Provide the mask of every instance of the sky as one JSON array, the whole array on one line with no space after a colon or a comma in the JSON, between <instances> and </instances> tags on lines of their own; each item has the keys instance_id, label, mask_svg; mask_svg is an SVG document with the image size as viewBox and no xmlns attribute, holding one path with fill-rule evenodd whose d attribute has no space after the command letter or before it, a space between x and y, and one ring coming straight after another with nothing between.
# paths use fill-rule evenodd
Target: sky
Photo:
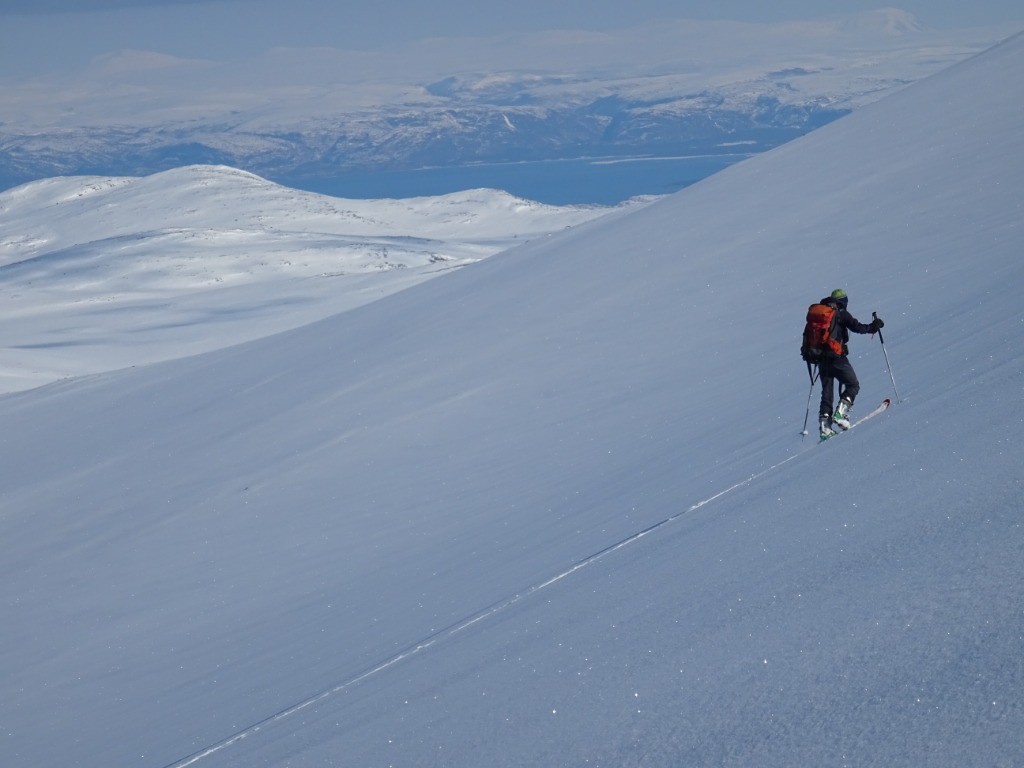
<instances>
[{"instance_id":1,"label":"sky","mask_svg":"<svg viewBox=\"0 0 1024 768\"><path fill-rule=\"evenodd\" d=\"M680 0L667 5L663 0L557 0L521 0L515 3L482 3L477 0L444 0L428 3L412 0L375 0L357 3L338 3L331 0L4 0L0 7L0 76L28 76L82 66L95 56L123 49L153 50L185 58L225 59L244 58L277 46L293 47L326 46L350 49L375 49L429 37L488 36L560 28L603 30L637 26L667 18L725 19L757 22L820 18L875 9L886 4L883 0L835 0L824 14L819 0L784 0L767 4L753 0L720 0L714 4L696 0ZM967 4L959 0L907 0L891 3L914 14L924 26L938 29L993 25L1024 20L1018 0L987 0Z\"/></svg>"}]
</instances>

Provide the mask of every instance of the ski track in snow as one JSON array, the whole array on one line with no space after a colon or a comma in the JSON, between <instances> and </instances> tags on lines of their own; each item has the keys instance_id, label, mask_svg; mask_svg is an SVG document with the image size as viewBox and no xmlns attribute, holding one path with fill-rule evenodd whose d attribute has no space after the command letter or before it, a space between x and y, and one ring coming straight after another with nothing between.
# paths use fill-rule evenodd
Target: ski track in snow
<instances>
[{"instance_id":1,"label":"ski track in snow","mask_svg":"<svg viewBox=\"0 0 1024 768\"><path fill-rule=\"evenodd\" d=\"M772 465L677 513L647 527L578 561L566 569L543 581L539 582L468 617L443 628L367 670L249 726L225 739L169 764L163 768L186 768L230 747L270 725L280 722L411 658L543 591L561 581L661 529L741 488L746 487L803 454L804 449Z\"/></svg>"}]
</instances>

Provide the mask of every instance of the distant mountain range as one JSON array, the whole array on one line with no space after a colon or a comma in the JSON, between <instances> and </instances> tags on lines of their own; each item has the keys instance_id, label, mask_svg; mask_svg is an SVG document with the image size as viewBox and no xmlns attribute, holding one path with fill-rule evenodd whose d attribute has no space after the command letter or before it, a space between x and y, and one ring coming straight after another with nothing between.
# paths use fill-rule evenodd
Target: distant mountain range
<instances>
[{"instance_id":1,"label":"distant mountain range","mask_svg":"<svg viewBox=\"0 0 1024 768\"><path fill-rule=\"evenodd\" d=\"M593 157L690 154L725 152L741 144L754 151L770 148L827 123L849 111L820 102L786 105L770 94L759 95L745 105L732 105L720 92L710 91L672 102L634 100L616 95L581 104L547 105L496 103L459 103L410 109L383 109L373 114L342 115L332 119L312 118L298 130L248 130L241 126L93 127L5 136L0 161L0 177L6 186L43 177L73 174L142 175L191 164L222 164L245 169L268 178L293 181L328 176L352 169L401 169L486 162L506 162Z\"/></svg>"},{"instance_id":2,"label":"distant mountain range","mask_svg":"<svg viewBox=\"0 0 1024 768\"><path fill-rule=\"evenodd\" d=\"M766 25L683 21L616 33L551 32L498 40L427 41L398 50L363 53L319 49L275 50L249 62L188 61L149 52L125 51L97 59L86 71L24 82L0 81L0 102L9 105L0 121L0 189L41 178L76 174L141 175L190 164L226 164L295 186L355 170L391 170L487 163L595 157L667 156L765 150L819 127L857 107L994 44L1006 30L930 33L901 11L882 11L834 21Z\"/></svg>"}]
</instances>

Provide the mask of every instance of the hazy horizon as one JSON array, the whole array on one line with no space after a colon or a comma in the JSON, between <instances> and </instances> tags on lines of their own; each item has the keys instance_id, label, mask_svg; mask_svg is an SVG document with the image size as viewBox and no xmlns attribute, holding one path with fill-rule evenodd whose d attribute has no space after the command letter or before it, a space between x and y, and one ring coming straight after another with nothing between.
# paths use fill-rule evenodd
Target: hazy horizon
<instances>
[{"instance_id":1,"label":"hazy horizon","mask_svg":"<svg viewBox=\"0 0 1024 768\"><path fill-rule=\"evenodd\" d=\"M614 31L679 18L710 19L760 23L831 18L879 9L880 4L871 0L850 0L830 4L826 10L810 0L791 0L768 5L742 0L716 3L713 7L691 0L672 4L671 10L658 0L639 0L633 3L596 3L572 0L555 5L529 0L512 5L491 5L455 0L429 5L392 0L350 7L319 0L33 0L8 0L0 10L0 77L28 77L78 67L103 54L126 49L150 50L183 58L226 60L251 57L276 47L330 47L348 50L375 50L436 37L470 38L564 29ZM1024 24L1024 14L1016 3L999 1L970 4L906 0L897 5L928 29L953 29Z\"/></svg>"}]
</instances>

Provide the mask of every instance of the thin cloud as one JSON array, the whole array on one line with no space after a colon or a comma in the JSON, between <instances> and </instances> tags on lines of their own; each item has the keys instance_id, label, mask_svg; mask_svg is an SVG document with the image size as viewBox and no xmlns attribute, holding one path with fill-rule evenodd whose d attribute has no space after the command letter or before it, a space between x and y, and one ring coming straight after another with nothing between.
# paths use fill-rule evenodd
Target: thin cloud
<instances>
[{"instance_id":1,"label":"thin cloud","mask_svg":"<svg viewBox=\"0 0 1024 768\"><path fill-rule=\"evenodd\" d=\"M222 2L226 0L6 0L0 7L0 15L37 15L61 13L76 13L96 11L119 10L135 8L147 8L188 4L196 4Z\"/></svg>"}]
</instances>

